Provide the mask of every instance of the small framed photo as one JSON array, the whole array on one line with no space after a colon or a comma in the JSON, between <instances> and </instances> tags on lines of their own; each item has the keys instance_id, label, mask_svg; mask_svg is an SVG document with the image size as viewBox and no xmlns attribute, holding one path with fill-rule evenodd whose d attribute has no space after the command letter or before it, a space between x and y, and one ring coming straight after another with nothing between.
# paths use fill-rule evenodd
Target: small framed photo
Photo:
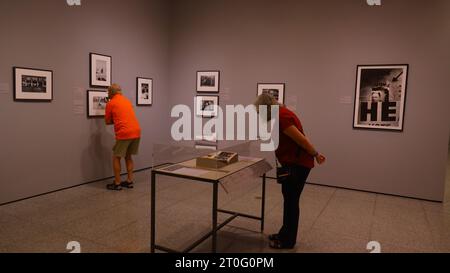
<instances>
[{"instance_id":1,"label":"small framed photo","mask_svg":"<svg viewBox=\"0 0 450 273\"><path fill-rule=\"evenodd\" d=\"M52 101L53 97L53 72L49 70L44 70L28 68L15 67L13 68L14 78L14 100L21 101L19 100L30 101Z\"/></svg>"},{"instance_id":2,"label":"small framed photo","mask_svg":"<svg viewBox=\"0 0 450 273\"><path fill-rule=\"evenodd\" d=\"M112 57L110 56L93 53L90 53L90 83L91 87L107 87L111 86L112 80Z\"/></svg>"},{"instance_id":3,"label":"small framed photo","mask_svg":"<svg viewBox=\"0 0 450 273\"><path fill-rule=\"evenodd\" d=\"M197 72L197 92L219 93L220 79L220 71L201 71Z\"/></svg>"},{"instance_id":4,"label":"small framed photo","mask_svg":"<svg viewBox=\"0 0 450 273\"><path fill-rule=\"evenodd\" d=\"M109 100L108 96L108 92L104 91L90 90L88 90L87 95L87 96L88 118L104 117L105 115L106 106Z\"/></svg>"},{"instance_id":5,"label":"small framed photo","mask_svg":"<svg viewBox=\"0 0 450 273\"><path fill-rule=\"evenodd\" d=\"M285 98L285 84L283 83L258 83L257 88L257 96L261 95L262 94L268 94L274 97L280 104L284 104Z\"/></svg>"},{"instance_id":6,"label":"small framed photo","mask_svg":"<svg viewBox=\"0 0 450 273\"><path fill-rule=\"evenodd\" d=\"M136 105L139 106L152 106L153 98L153 79L147 78L142 78L138 77L137 80L137 90L136 99L137 97Z\"/></svg>"},{"instance_id":7,"label":"small framed photo","mask_svg":"<svg viewBox=\"0 0 450 273\"><path fill-rule=\"evenodd\" d=\"M209 118L213 117L217 117L218 115L219 97L217 96L197 96L195 101L196 103L195 107L197 116L205 117Z\"/></svg>"},{"instance_id":8,"label":"small framed photo","mask_svg":"<svg viewBox=\"0 0 450 273\"><path fill-rule=\"evenodd\" d=\"M406 63L401 65L361 65L357 66L356 94L355 97L354 114L353 127L360 129L393 130L396 131L403 131L406 95L407 90L408 68L409 67Z\"/></svg>"}]
</instances>

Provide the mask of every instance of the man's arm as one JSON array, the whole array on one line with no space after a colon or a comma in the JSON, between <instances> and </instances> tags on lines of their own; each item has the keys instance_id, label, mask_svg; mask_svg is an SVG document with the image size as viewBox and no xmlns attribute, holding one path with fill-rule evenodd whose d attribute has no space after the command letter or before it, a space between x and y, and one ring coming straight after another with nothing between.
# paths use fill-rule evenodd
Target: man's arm
<instances>
[{"instance_id":1,"label":"man's arm","mask_svg":"<svg viewBox=\"0 0 450 273\"><path fill-rule=\"evenodd\" d=\"M112 117L111 107L108 102L105 111L105 121L106 125L113 125L114 123Z\"/></svg>"},{"instance_id":2,"label":"man's arm","mask_svg":"<svg viewBox=\"0 0 450 273\"><path fill-rule=\"evenodd\" d=\"M294 126L289 126L283 133L290 137L293 140L307 152L307 153L316 158L316 159L319 164L323 164L325 162L326 158L317 151L307 137L302 133Z\"/></svg>"}]
</instances>

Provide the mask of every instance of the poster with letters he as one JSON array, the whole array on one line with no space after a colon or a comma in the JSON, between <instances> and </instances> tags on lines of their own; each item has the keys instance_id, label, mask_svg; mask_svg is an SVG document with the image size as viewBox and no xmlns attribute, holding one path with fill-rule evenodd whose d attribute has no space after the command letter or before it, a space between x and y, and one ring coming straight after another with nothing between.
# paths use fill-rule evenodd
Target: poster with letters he
<instances>
[{"instance_id":1,"label":"poster with letters he","mask_svg":"<svg viewBox=\"0 0 450 273\"><path fill-rule=\"evenodd\" d=\"M408 65L361 65L357 67L357 77L353 127L363 129L393 130L398 131L403 131L408 71Z\"/></svg>"}]
</instances>

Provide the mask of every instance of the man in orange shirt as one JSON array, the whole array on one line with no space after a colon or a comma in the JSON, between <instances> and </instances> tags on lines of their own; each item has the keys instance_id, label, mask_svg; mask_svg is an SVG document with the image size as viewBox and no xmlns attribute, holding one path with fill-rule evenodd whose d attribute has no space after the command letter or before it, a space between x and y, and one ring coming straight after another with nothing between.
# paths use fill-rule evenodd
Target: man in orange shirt
<instances>
[{"instance_id":1,"label":"man in orange shirt","mask_svg":"<svg viewBox=\"0 0 450 273\"><path fill-rule=\"evenodd\" d=\"M113 149L113 165L115 177L114 183L107 185L107 189L112 190L121 191L122 187L133 188L133 177L134 163L131 156L138 153L141 134L139 123L136 117L131 103L122 93L121 86L114 84L108 88L108 94L110 100L106 106L105 115L105 121L107 125L114 125L114 127L116 138L116 143ZM127 181L121 183L121 159L125 157L128 176Z\"/></svg>"}]
</instances>

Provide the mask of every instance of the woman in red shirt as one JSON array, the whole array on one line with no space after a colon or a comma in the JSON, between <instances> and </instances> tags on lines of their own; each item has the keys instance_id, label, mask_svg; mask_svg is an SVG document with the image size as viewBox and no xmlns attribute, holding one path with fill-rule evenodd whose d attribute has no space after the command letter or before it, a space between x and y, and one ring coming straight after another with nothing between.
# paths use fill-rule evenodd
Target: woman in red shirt
<instances>
[{"instance_id":1,"label":"woman in red shirt","mask_svg":"<svg viewBox=\"0 0 450 273\"><path fill-rule=\"evenodd\" d=\"M314 168L314 159L320 165L326 161L325 157L317 151L305 135L302 125L298 117L290 110L283 105L280 105L279 112L279 145L276 151L276 155L278 162L282 165L277 170L278 181L282 186L282 192L284 201L283 218L283 225L279 232L269 236L270 242L270 247L277 249L291 249L296 245L300 210L299 205L300 197L307 179L312 168ZM270 106L279 104L273 97L267 94L262 94L257 99L255 103L255 107L264 106L268 106L268 111L270 111Z\"/></svg>"}]
</instances>

